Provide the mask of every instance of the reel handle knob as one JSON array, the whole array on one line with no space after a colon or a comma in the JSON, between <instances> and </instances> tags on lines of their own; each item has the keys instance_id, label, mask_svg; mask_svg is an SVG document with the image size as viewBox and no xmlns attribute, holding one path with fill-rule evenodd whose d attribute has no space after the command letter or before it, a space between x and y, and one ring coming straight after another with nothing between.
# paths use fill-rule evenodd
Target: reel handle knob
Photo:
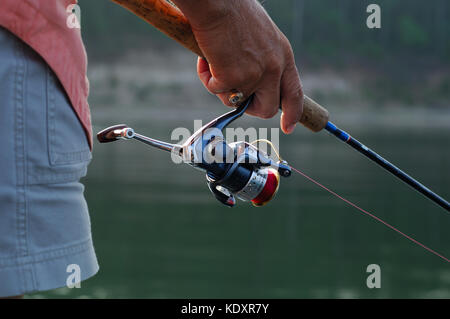
<instances>
[{"instance_id":1,"label":"reel handle knob","mask_svg":"<svg viewBox=\"0 0 450 319\"><path fill-rule=\"evenodd\" d=\"M121 131L126 128L128 128L128 126L124 124L120 124L118 125L111 126L109 127L104 129L98 133L97 134L97 138L100 143L106 143L113 142L119 139L121 136L120 134L116 134L116 131L120 130Z\"/></svg>"}]
</instances>

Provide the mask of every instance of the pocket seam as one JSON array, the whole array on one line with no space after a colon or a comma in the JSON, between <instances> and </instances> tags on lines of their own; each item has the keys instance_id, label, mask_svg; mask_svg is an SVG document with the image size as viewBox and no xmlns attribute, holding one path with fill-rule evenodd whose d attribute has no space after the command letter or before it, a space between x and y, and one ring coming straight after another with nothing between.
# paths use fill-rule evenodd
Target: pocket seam
<instances>
[{"instance_id":1,"label":"pocket seam","mask_svg":"<svg viewBox=\"0 0 450 319\"><path fill-rule=\"evenodd\" d=\"M90 156L91 154L89 150L80 150L82 151L67 152L61 153L57 152L53 152L53 164L57 165L58 164L70 164L84 162L88 161L92 158Z\"/></svg>"}]
</instances>

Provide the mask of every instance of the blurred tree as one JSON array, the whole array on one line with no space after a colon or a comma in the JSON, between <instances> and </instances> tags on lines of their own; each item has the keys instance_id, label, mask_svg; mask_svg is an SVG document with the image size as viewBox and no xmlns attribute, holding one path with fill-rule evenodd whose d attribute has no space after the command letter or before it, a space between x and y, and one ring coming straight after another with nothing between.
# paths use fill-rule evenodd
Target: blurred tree
<instances>
[{"instance_id":1,"label":"blurred tree","mask_svg":"<svg viewBox=\"0 0 450 319\"><path fill-rule=\"evenodd\" d=\"M398 56L403 57L407 55L407 60L428 58L444 64L450 64L449 8L448 0L436 0L425 2L421 0L360 0L265 0L263 4L278 26L290 39L297 54L319 63L342 65L346 61L357 59L372 59L376 56L381 59L385 56L393 57ZM139 48L144 46L165 47L174 43L138 18L124 9L108 0L95 1L79 0L82 11L82 30L90 55L105 57L117 54L117 47ZM382 28L369 30L365 23L367 17L366 8L369 3L378 3L382 11Z\"/></svg>"},{"instance_id":2,"label":"blurred tree","mask_svg":"<svg viewBox=\"0 0 450 319\"><path fill-rule=\"evenodd\" d=\"M415 21L413 17L404 15L399 18L399 38L400 42L404 44L408 48L423 48L429 43L429 39L428 35L426 31L420 24Z\"/></svg>"}]
</instances>

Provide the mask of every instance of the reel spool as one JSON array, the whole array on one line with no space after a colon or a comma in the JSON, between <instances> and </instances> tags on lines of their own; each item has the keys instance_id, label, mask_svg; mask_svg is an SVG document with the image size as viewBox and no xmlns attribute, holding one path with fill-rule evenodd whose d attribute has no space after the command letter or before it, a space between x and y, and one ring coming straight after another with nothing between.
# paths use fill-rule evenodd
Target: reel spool
<instances>
[{"instance_id":1,"label":"reel spool","mask_svg":"<svg viewBox=\"0 0 450 319\"><path fill-rule=\"evenodd\" d=\"M244 201L250 201L255 206L262 206L269 202L274 197L277 192L279 187L280 175L274 168L263 168L261 169L253 170L248 180L243 179L245 184L243 188L238 188L233 192L229 191L231 187L227 187L226 181L215 181L207 177L208 182L208 186L211 191L219 201L228 206L234 206L236 202L235 196Z\"/></svg>"},{"instance_id":2,"label":"reel spool","mask_svg":"<svg viewBox=\"0 0 450 319\"><path fill-rule=\"evenodd\" d=\"M233 207L236 203L236 198L246 201L250 201L254 206L262 206L271 201L279 189L280 176L287 177L291 175L291 170L286 161L275 161L266 154L253 145L243 141L230 144L226 143L223 137L223 129L232 122L243 114L252 101L252 96L245 103L234 110L219 117L204 126L196 132L182 145L170 144L135 133L133 129L124 124L108 127L97 134L97 138L100 143L107 143L122 139L126 140L134 139L146 144L172 153L181 157L184 163L206 172L207 185L217 200L226 206Z\"/></svg>"}]
</instances>

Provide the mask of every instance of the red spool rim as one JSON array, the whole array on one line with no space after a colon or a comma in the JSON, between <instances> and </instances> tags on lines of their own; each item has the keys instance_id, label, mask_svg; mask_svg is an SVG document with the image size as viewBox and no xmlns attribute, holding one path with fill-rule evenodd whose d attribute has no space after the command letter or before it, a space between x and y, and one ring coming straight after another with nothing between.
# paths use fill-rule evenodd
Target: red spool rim
<instances>
[{"instance_id":1,"label":"red spool rim","mask_svg":"<svg viewBox=\"0 0 450 319\"><path fill-rule=\"evenodd\" d=\"M266 182L262 190L257 197L256 197L251 201L254 206L262 206L268 203L274 197L278 190L280 177L278 172L271 168L269 169L268 170L268 174Z\"/></svg>"}]
</instances>

